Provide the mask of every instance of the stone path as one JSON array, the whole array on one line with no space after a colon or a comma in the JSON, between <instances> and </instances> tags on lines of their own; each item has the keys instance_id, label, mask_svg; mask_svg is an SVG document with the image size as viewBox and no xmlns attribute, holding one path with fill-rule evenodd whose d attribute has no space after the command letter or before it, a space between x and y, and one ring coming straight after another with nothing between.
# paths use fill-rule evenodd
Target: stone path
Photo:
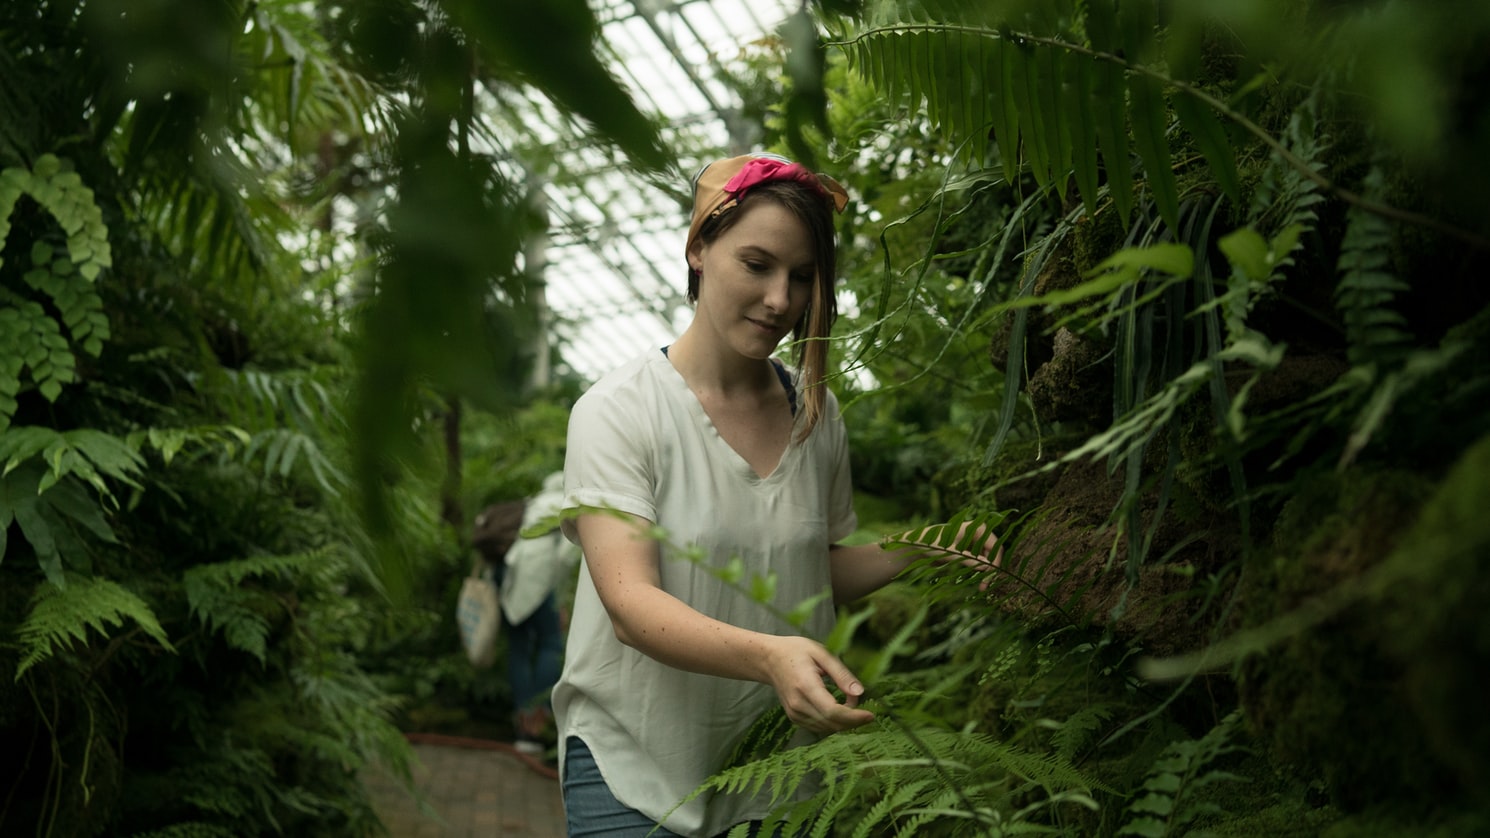
<instances>
[{"instance_id":1,"label":"stone path","mask_svg":"<svg viewBox=\"0 0 1490 838\"><path fill-rule=\"evenodd\" d=\"M501 835L513 838L562 838L566 835L561 795L556 773L550 768L514 750L508 743L426 734L408 734L417 760L414 770L415 788L424 805L385 772L370 772L364 779L377 811L393 838L488 838Z\"/></svg>"}]
</instances>

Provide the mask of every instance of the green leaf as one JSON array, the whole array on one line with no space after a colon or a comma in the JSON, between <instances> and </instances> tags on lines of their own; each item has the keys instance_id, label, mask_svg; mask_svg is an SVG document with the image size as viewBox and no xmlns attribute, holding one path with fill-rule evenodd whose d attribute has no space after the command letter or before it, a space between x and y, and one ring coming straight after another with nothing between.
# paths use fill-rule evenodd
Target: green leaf
<instances>
[{"instance_id":1,"label":"green leaf","mask_svg":"<svg viewBox=\"0 0 1490 838\"><path fill-rule=\"evenodd\" d=\"M1133 204L1132 173L1128 141L1126 97L1122 71L1111 63L1099 62L1092 67L1092 84L1089 107L1094 119L1093 125L1107 178L1108 189L1125 229L1130 222Z\"/></svg>"},{"instance_id":2,"label":"green leaf","mask_svg":"<svg viewBox=\"0 0 1490 838\"><path fill-rule=\"evenodd\" d=\"M1143 788L1151 791L1172 793L1178 791L1181 786L1181 779L1176 773L1165 772L1150 776L1143 784Z\"/></svg>"},{"instance_id":3,"label":"green leaf","mask_svg":"<svg viewBox=\"0 0 1490 838\"><path fill-rule=\"evenodd\" d=\"M996 138L1003 164L1011 170L1017 168L1019 161L1020 112L1015 78L1011 70L1012 63L1018 59L1009 54L1018 52L1018 47L1002 39L992 45L988 71L991 77L995 78L998 91L997 109L994 115Z\"/></svg>"},{"instance_id":4,"label":"green leaf","mask_svg":"<svg viewBox=\"0 0 1490 838\"><path fill-rule=\"evenodd\" d=\"M1243 227L1236 230L1222 237L1218 242L1218 246L1233 267L1241 271L1246 277L1255 281L1265 280L1270 273L1268 244L1257 231L1249 227Z\"/></svg>"},{"instance_id":5,"label":"green leaf","mask_svg":"<svg viewBox=\"0 0 1490 838\"><path fill-rule=\"evenodd\" d=\"M831 589L827 589L814 596L806 599L796 604L786 615L787 622L792 626L800 629L805 625L817 608L823 601L831 599L832 595Z\"/></svg>"},{"instance_id":6,"label":"green leaf","mask_svg":"<svg viewBox=\"0 0 1490 838\"><path fill-rule=\"evenodd\" d=\"M1145 248L1125 248L1104 260L1085 275L1094 278L1068 289L1057 290L1044 295L1026 298L1010 303L1008 307L1042 305L1053 306L1062 305L1095 296L1106 295L1138 279L1142 270L1150 269L1175 277L1187 277L1194 271L1193 251L1185 244L1166 243Z\"/></svg>"},{"instance_id":7,"label":"green leaf","mask_svg":"<svg viewBox=\"0 0 1490 838\"><path fill-rule=\"evenodd\" d=\"M1184 91L1180 91L1171 101L1181 123L1190 134L1210 167L1210 171L1225 194L1234 204L1239 205L1242 199L1240 182L1232 143L1223 126L1210 107Z\"/></svg>"},{"instance_id":8,"label":"green leaf","mask_svg":"<svg viewBox=\"0 0 1490 838\"><path fill-rule=\"evenodd\" d=\"M1050 161L1051 179L1064 194L1072 166L1072 146L1071 129L1066 116L1067 104L1075 98L1068 90L1068 61L1064 51L1044 47L1035 54L1041 92L1035 103L1040 110L1040 121L1047 136L1046 149Z\"/></svg>"},{"instance_id":9,"label":"green leaf","mask_svg":"<svg viewBox=\"0 0 1490 838\"><path fill-rule=\"evenodd\" d=\"M1159 213L1171 230L1179 230L1179 213L1177 185L1167 141L1165 137L1167 112L1159 82L1153 78L1135 74L1129 78L1129 87L1132 117L1132 128L1138 153L1143 162L1149 186Z\"/></svg>"},{"instance_id":10,"label":"green leaf","mask_svg":"<svg viewBox=\"0 0 1490 838\"><path fill-rule=\"evenodd\" d=\"M756 574L752 576L750 594L754 601L768 604L774 601L777 585L778 577L773 573L765 575Z\"/></svg>"},{"instance_id":11,"label":"green leaf","mask_svg":"<svg viewBox=\"0 0 1490 838\"><path fill-rule=\"evenodd\" d=\"M1173 811L1174 801L1172 797L1165 795L1150 793L1135 801L1129 807L1131 811L1140 812L1150 812L1162 816L1167 816Z\"/></svg>"},{"instance_id":12,"label":"green leaf","mask_svg":"<svg viewBox=\"0 0 1490 838\"><path fill-rule=\"evenodd\" d=\"M1123 49L1128 59L1136 64L1148 63L1152 58L1155 44L1155 0L1124 0L1119 4L1118 17Z\"/></svg>"},{"instance_id":13,"label":"green leaf","mask_svg":"<svg viewBox=\"0 0 1490 838\"><path fill-rule=\"evenodd\" d=\"M1167 832L1167 827L1163 822L1151 817L1144 817L1135 819L1127 823L1118 831L1117 835L1135 835L1144 838L1162 838Z\"/></svg>"},{"instance_id":14,"label":"green leaf","mask_svg":"<svg viewBox=\"0 0 1490 838\"><path fill-rule=\"evenodd\" d=\"M745 570L743 562L740 557L734 556L722 567L717 570L717 577L729 584L734 585L739 584L745 575Z\"/></svg>"},{"instance_id":15,"label":"green leaf","mask_svg":"<svg viewBox=\"0 0 1490 838\"><path fill-rule=\"evenodd\" d=\"M79 523L101 540L110 543L117 543L116 536L104 517L102 506L89 495L77 481L64 480L57 483L40 498L61 514Z\"/></svg>"},{"instance_id":16,"label":"green leaf","mask_svg":"<svg viewBox=\"0 0 1490 838\"><path fill-rule=\"evenodd\" d=\"M850 648L858 628L876 612L875 606L871 604L859 610L840 615L829 635L823 642L828 651L836 655L840 655Z\"/></svg>"},{"instance_id":17,"label":"green leaf","mask_svg":"<svg viewBox=\"0 0 1490 838\"><path fill-rule=\"evenodd\" d=\"M1099 184L1098 141L1092 108L1092 99L1095 69L1090 61L1072 60L1065 63L1071 75L1072 96L1068 101L1068 112L1070 119L1069 137L1072 144L1072 163L1077 187L1089 216L1096 213Z\"/></svg>"},{"instance_id":18,"label":"green leaf","mask_svg":"<svg viewBox=\"0 0 1490 838\"><path fill-rule=\"evenodd\" d=\"M1051 162L1048 152L1049 136L1043 120L1044 114L1040 102L1045 93L1038 63L1030 59L1030 47L1014 44L1005 50L1004 70L1013 88L1015 104L1023 118L1022 129L1024 156L1037 183L1043 186L1051 182Z\"/></svg>"},{"instance_id":19,"label":"green leaf","mask_svg":"<svg viewBox=\"0 0 1490 838\"><path fill-rule=\"evenodd\" d=\"M50 526L38 507L37 501L34 497L21 500L11 507L11 511L22 534L31 545L36 555L40 566L48 581L59 588L65 588L67 584L62 565L62 558L57 549L56 541Z\"/></svg>"}]
</instances>

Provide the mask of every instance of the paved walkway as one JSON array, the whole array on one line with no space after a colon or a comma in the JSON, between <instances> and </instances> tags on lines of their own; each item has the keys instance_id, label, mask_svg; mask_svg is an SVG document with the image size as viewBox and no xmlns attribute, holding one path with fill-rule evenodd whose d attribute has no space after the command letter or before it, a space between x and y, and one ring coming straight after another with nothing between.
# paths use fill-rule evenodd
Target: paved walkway
<instances>
[{"instance_id":1,"label":"paved walkway","mask_svg":"<svg viewBox=\"0 0 1490 838\"><path fill-rule=\"evenodd\" d=\"M425 734L408 734L417 760L413 774L417 793L423 798L424 805L384 772L369 773L364 779L377 811L393 838L489 838L494 835L515 838L564 838L566 833L559 783L553 770L517 752L507 743Z\"/></svg>"}]
</instances>

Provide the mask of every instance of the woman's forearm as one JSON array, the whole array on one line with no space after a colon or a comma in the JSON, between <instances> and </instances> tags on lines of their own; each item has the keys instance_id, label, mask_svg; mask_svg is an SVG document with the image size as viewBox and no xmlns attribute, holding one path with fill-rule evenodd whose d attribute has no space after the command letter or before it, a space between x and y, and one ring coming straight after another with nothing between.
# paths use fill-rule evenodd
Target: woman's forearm
<instances>
[{"instance_id":1,"label":"woman's forearm","mask_svg":"<svg viewBox=\"0 0 1490 838\"><path fill-rule=\"evenodd\" d=\"M765 664L774 636L741 628L705 615L658 587L646 584L639 584L612 591L604 603L618 639L626 645L672 667L697 673L737 679L769 682L769 670Z\"/></svg>"},{"instance_id":2,"label":"woman's forearm","mask_svg":"<svg viewBox=\"0 0 1490 838\"><path fill-rule=\"evenodd\" d=\"M829 550L830 571L835 602L842 604L852 602L877 590L895 578L922 554L912 548L886 549L877 543L852 546L833 545Z\"/></svg>"},{"instance_id":3,"label":"woman's forearm","mask_svg":"<svg viewBox=\"0 0 1490 838\"><path fill-rule=\"evenodd\" d=\"M835 601L840 604L852 602L877 590L891 581L917 560L930 557L940 562L957 562L982 570L990 569L998 564L1002 553L995 536L979 524L974 531L973 539L983 539L980 543L964 545L960 550L942 544L943 525L934 525L896 536L894 540L900 546L888 547L878 543L852 546L834 545L830 547L830 570ZM963 522L950 544L962 544L971 522ZM990 559L996 549L999 554Z\"/></svg>"}]
</instances>

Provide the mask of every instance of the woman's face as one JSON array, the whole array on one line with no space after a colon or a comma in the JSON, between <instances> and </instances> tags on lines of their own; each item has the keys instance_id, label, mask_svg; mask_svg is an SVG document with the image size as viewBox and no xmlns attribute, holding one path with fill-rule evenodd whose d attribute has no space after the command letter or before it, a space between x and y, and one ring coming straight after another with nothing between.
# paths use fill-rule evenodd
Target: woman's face
<instances>
[{"instance_id":1,"label":"woman's face","mask_svg":"<svg viewBox=\"0 0 1490 838\"><path fill-rule=\"evenodd\" d=\"M711 242L696 242L688 257L690 266L701 274L695 320L706 328L720 350L756 359L767 359L803 317L811 297L816 273L815 255L807 227L791 212L773 201L756 201L737 210L742 214L733 225Z\"/></svg>"}]
</instances>

